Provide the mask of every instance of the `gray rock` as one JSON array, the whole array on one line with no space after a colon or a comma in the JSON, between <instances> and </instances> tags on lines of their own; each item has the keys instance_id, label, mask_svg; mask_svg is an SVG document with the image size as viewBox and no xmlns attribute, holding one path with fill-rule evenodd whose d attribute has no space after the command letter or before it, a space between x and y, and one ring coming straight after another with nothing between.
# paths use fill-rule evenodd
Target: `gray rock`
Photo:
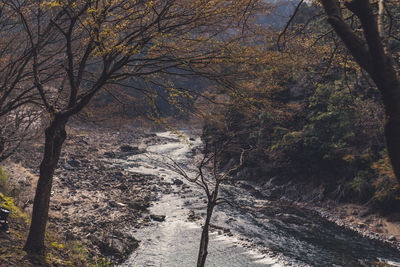
<instances>
[{"instance_id":1,"label":"gray rock","mask_svg":"<svg viewBox=\"0 0 400 267\"><path fill-rule=\"evenodd\" d=\"M152 214L151 213L150 218L155 221L161 222L165 221L165 217L167 216L163 215L158 215Z\"/></svg>"},{"instance_id":2,"label":"gray rock","mask_svg":"<svg viewBox=\"0 0 400 267\"><path fill-rule=\"evenodd\" d=\"M175 179L173 183L173 184L178 185L182 185L183 183L183 181L179 179Z\"/></svg>"},{"instance_id":3,"label":"gray rock","mask_svg":"<svg viewBox=\"0 0 400 267\"><path fill-rule=\"evenodd\" d=\"M63 163L63 168L67 170L74 170L74 169L70 164L66 163L64 165Z\"/></svg>"},{"instance_id":4,"label":"gray rock","mask_svg":"<svg viewBox=\"0 0 400 267\"><path fill-rule=\"evenodd\" d=\"M79 167L81 164L78 160L74 159L70 159L72 160L68 160L67 162L70 166L75 167Z\"/></svg>"},{"instance_id":5,"label":"gray rock","mask_svg":"<svg viewBox=\"0 0 400 267\"><path fill-rule=\"evenodd\" d=\"M118 254L120 255L124 253L124 245L122 241L118 239L114 238L110 238L110 239L103 242L99 245L100 251L105 255L112 256L110 255Z\"/></svg>"},{"instance_id":6,"label":"gray rock","mask_svg":"<svg viewBox=\"0 0 400 267\"><path fill-rule=\"evenodd\" d=\"M393 235L392 235L387 239L390 241L397 241L397 238Z\"/></svg>"},{"instance_id":7,"label":"gray rock","mask_svg":"<svg viewBox=\"0 0 400 267\"><path fill-rule=\"evenodd\" d=\"M186 189L190 188L190 186L185 184L183 184L182 187L182 189Z\"/></svg>"},{"instance_id":8,"label":"gray rock","mask_svg":"<svg viewBox=\"0 0 400 267\"><path fill-rule=\"evenodd\" d=\"M145 210L149 207L149 203L147 203L143 201L138 200L136 201L132 201L132 202L128 204L129 208L131 208L137 210Z\"/></svg>"},{"instance_id":9,"label":"gray rock","mask_svg":"<svg viewBox=\"0 0 400 267\"><path fill-rule=\"evenodd\" d=\"M118 204L114 201L109 201L108 203L110 207L118 207Z\"/></svg>"},{"instance_id":10,"label":"gray rock","mask_svg":"<svg viewBox=\"0 0 400 267\"><path fill-rule=\"evenodd\" d=\"M105 152L103 155L107 158L115 158L116 156L114 152Z\"/></svg>"},{"instance_id":11,"label":"gray rock","mask_svg":"<svg viewBox=\"0 0 400 267\"><path fill-rule=\"evenodd\" d=\"M137 147L133 147L129 145L124 145L120 147L121 152L134 152L139 150L139 148Z\"/></svg>"},{"instance_id":12,"label":"gray rock","mask_svg":"<svg viewBox=\"0 0 400 267\"><path fill-rule=\"evenodd\" d=\"M200 216L196 215L194 211L192 210L190 210L188 216L187 220L188 218L188 220L194 222L192 221L200 220L201 218Z\"/></svg>"},{"instance_id":13,"label":"gray rock","mask_svg":"<svg viewBox=\"0 0 400 267\"><path fill-rule=\"evenodd\" d=\"M363 223L358 223L357 227L358 225L358 228L364 228L367 226Z\"/></svg>"}]
</instances>

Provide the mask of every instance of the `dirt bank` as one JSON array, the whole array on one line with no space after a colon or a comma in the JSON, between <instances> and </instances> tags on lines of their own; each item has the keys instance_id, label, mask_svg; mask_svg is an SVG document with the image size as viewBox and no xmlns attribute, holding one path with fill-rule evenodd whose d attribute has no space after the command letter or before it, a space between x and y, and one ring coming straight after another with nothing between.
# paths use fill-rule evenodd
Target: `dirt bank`
<instances>
[{"instance_id":1,"label":"dirt bank","mask_svg":"<svg viewBox=\"0 0 400 267\"><path fill-rule=\"evenodd\" d=\"M270 181L261 185L256 183L246 182L238 183L250 190L253 190L255 194L268 198L309 210L310 212L314 212L320 216L338 225L357 232L366 237L383 241L392 245L400 250L400 214L395 212L387 215L382 214L368 205L345 203L334 201L324 196L323 188L308 184L297 184L292 182L281 184L276 184L272 178Z\"/></svg>"}]
</instances>

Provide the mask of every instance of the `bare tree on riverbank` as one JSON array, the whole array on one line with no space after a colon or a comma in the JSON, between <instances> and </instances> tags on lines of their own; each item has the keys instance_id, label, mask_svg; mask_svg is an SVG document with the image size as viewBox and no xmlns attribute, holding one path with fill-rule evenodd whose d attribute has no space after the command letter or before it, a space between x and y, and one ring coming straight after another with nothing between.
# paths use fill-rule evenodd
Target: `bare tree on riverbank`
<instances>
[{"instance_id":1,"label":"bare tree on riverbank","mask_svg":"<svg viewBox=\"0 0 400 267\"><path fill-rule=\"evenodd\" d=\"M244 162L244 157L245 151L243 148L240 156L239 163L235 164L222 172L220 164L221 155L229 144L229 142L210 142L206 139L202 158L197 165L193 174L188 172L173 159L169 157L162 163L171 170L183 177L184 179L201 187L206 196L207 202L206 215L201 236L197 263L197 267L204 267L208 253L209 233L213 211L218 204L231 203L220 195L220 186L231 179L231 174L242 166Z\"/></svg>"}]
</instances>

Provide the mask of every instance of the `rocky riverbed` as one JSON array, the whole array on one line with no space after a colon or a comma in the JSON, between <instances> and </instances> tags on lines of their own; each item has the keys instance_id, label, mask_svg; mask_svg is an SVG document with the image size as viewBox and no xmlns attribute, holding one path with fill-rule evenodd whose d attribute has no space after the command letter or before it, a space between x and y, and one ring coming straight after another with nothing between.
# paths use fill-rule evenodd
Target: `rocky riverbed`
<instances>
[{"instance_id":1,"label":"rocky riverbed","mask_svg":"<svg viewBox=\"0 0 400 267\"><path fill-rule=\"evenodd\" d=\"M367 238L359 233L333 223L322 216L314 210L299 206L296 202L284 199L285 194L272 198L269 193L278 187L275 185L258 187L240 180L232 184L224 184L221 190L223 196L231 200L235 207L227 205L217 207L212 220L214 226L210 239L210 252L206 266L359 266L372 266L379 265L396 266L400 265L399 251L390 244ZM147 156L139 154L117 162L122 165L138 164L128 170L138 173L155 175L163 180L162 192L161 196L149 210L161 216L163 221L141 229L135 229L135 236L142 240L139 248L123 266L195 266L195 257L201 230L200 226L205 214L204 193L188 181L177 179L177 175L157 163L171 157L190 173L193 162L191 150L170 133L159 133L157 136L170 139L166 144L152 145L147 148ZM193 148L199 145L199 140L193 139ZM195 219L199 216L200 220Z\"/></svg>"}]
</instances>

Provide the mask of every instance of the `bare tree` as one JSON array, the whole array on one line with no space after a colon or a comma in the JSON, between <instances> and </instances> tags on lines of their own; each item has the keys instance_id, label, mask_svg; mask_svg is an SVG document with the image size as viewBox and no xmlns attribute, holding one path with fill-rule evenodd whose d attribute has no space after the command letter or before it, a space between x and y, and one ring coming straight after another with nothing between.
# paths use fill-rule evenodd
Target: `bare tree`
<instances>
[{"instance_id":1,"label":"bare tree","mask_svg":"<svg viewBox=\"0 0 400 267\"><path fill-rule=\"evenodd\" d=\"M41 110L39 97L32 82L32 72L30 68L32 61L32 52L31 47L23 34L23 26L19 20L19 16L12 6L13 2L6 0L1 1L0 24L0 162L8 157L20 146L23 141L37 137L37 131L40 126Z\"/></svg>"},{"instance_id":2,"label":"bare tree","mask_svg":"<svg viewBox=\"0 0 400 267\"><path fill-rule=\"evenodd\" d=\"M0 162L6 159L14 153L24 142L32 140L40 136L41 132L43 128L41 121L42 121L42 111L35 106L29 105L25 105L11 111L7 114L0 117Z\"/></svg>"},{"instance_id":3,"label":"bare tree","mask_svg":"<svg viewBox=\"0 0 400 267\"><path fill-rule=\"evenodd\" d=\"M207 204L206 215L201 236L197 264L198 267L204 267L208 253L209 233L210 225L213 212L216 206L223 203L231 204L231 202L220 195L220 189L223 184L231 180L231 174L242 166L244 162L244 157L245 151L243 148L240 157L239 162L230 167L226 170L221 170L220 162L221 156L229 145L229 141L222 142L218 143L214 142L212 143L206 140L202 158L197 165L196 169L189 172L177 162L173 158L167 157L161 163L171 170L182 176L186 180L199 186L205 193L207 200Z\"/></svg>"}]
</instances>

